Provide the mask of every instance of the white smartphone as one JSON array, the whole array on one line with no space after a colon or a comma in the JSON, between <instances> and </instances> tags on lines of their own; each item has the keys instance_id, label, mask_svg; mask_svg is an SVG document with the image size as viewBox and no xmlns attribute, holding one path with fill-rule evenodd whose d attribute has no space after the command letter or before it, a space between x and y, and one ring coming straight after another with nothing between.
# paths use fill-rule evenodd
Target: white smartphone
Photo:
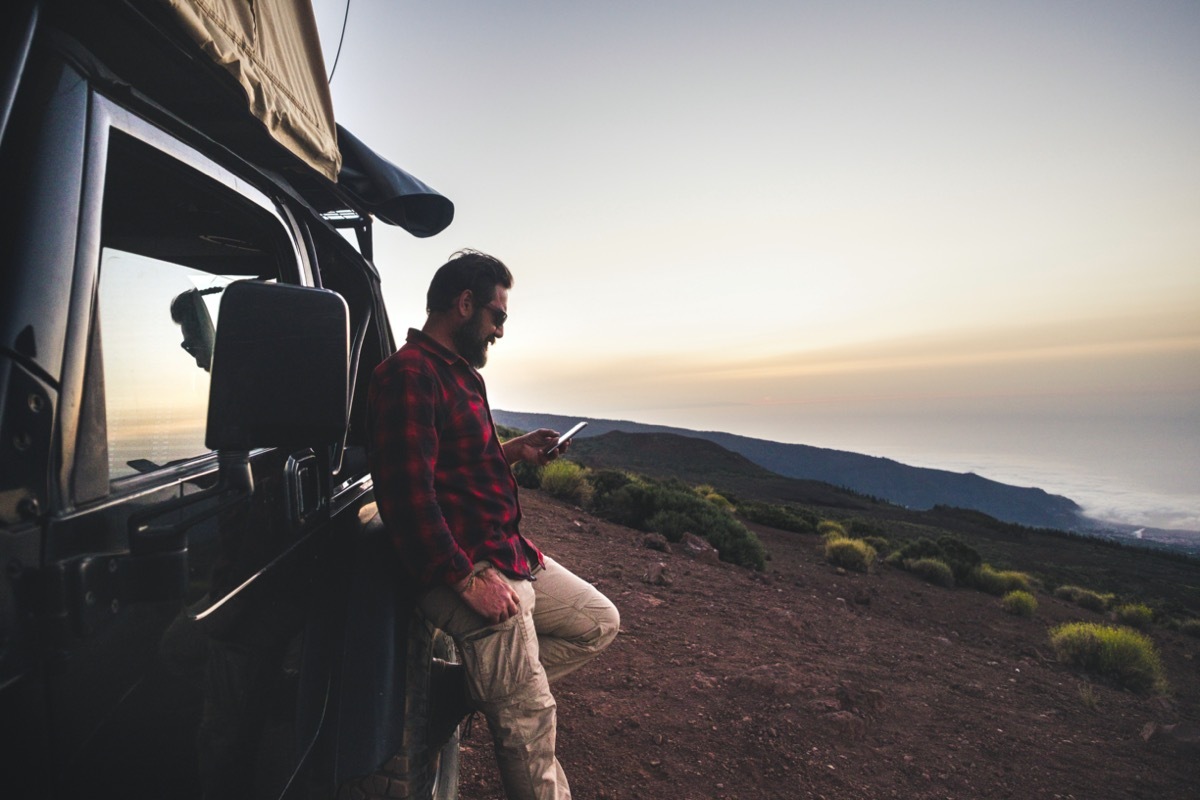
<instances>
[{"instance_id":1,"label":"white smartphone","mask_svg":"<svg viewBox=\"0 0 1200 800\"><path fill-rule=\"evenodd\" d=\"M553 452L577 434L581 430L588 425L588 422L584 421L578 423L566 432L560 435L554 445L547 449L544 453L549 454Z\"/></svg>"}]
</instances>

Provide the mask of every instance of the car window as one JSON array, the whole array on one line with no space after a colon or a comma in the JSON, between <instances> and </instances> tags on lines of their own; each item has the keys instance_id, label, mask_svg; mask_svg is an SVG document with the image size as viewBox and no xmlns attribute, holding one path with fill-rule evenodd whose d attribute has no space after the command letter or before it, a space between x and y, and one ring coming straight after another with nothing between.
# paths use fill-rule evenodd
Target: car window
<instances>
[{"instance_id":1,"label":"car window","mask_svg":"<svg viewBox=\"0 0 1200 800\"><path fill-rule=\"evenodd\" d=\"M276 279L294 269L295 251L279 219L267 209L150 146L114 130L106 172L97 304L103 364L109 479L116 480L208 453L204 443L211 361L222 292L234 279Z\"/></svg>"}]
</instances>

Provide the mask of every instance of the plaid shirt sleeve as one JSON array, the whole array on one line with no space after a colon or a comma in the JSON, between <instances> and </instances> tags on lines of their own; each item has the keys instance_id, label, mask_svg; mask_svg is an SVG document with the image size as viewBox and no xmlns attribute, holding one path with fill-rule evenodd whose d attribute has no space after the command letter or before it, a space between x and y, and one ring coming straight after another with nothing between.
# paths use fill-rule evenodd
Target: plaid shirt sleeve
<instances>
[{"instance_id":1,"label":"plaid shirt sleeve","mask_svg":"<svg viewBox=\"0 0 1200 800\"><path fill-rule=\"evenodd\" d=\"M472 560L455 540L439 505L435 488L436 468L440 446L436 416L441 391L435 376L417 365L393 365L386 361L375 371L369 393L371 428L371 463L376 499L384 522L391 533L397 551L421 586L460 582L472 572Z\"/></svg>"}]
</instances>

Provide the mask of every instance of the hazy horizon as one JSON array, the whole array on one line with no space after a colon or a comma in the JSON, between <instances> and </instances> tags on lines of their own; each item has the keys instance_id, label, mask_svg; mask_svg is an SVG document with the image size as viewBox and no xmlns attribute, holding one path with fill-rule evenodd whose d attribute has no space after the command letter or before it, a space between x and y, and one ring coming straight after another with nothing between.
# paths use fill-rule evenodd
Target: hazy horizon
<instances>
[{"instance_id":1,"label":"hazy horizon","mask_svg":"<svg viewBox=\"0 0 1200 800\"><path fill-rule=\"evenodd\" d=\"M472 0L433 5L357 0L315 3L329 70L342 40L331 89L337 118L375 149L454 200L457 218L447 231L426 241L376 225L376 260L396 333L424 321L424 292L434 269L461 246L493 252L514 270L509 321L485 373L495 406L708 429L855 451L1033 485L1072 497L1098 516L1140 515L1200 527L1200 193L1200 3L1024 0L1000 4L813 2L547 4Z\"/></svg>"},{"instance_id":2,"label":"hazy horizon","mask_svg":"<svg viewBox=\"0 0 1200 800\"><path fill-rule=\"evenodd\" d=\"M1108 459L1094 452L1056 449L1045 444L1045 430L1030 429L1027 423L1016 421L1003 447L990 447L978 437L963 433L974 425L962 418L953 425L903 425L882 417L815 418L807 435L779 436L764 424L743 425L734 420L729 425L685 424L652 416L614 416L555 411L519 409L528 413L598 418L733 434L771 441L813 446L891 459L907 465L974 474L1009 485L1037 488L1075 500L1088 518L1125 525L1200 533L1200 496L1191 477L1196 469L1195 461L1170 457L1178 451L1160 436L1148 447L1138 431L1128 432L1134 439ZM1110 421L1076 422L1085 429L1091 424L1106 426ZM992 417L988 431L1004 430Z\"/></svg>"}]
</instances>

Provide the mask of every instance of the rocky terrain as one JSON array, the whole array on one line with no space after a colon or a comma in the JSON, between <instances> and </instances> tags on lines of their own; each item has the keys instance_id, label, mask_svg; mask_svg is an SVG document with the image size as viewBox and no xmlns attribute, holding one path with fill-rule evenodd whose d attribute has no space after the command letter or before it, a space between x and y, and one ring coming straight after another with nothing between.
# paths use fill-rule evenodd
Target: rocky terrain
<instances>
[{"instance_id":1,"label":"rocky terrain","mask_svg":"<svg viewBox=\"0 0 1200 800\"><path fill-rule=\"evenodd\" d=\"M522 492L526 534L548 552L605 591L622 611L621 633L604 656L554 687L559 704L559 754L577 798L605 800L636 798L1073 798L1094 800L1194 798L1200 781L1200 640L1156 627L1153 632L1172 689L1167 695L1135 694L1080 674L1053 659L1047 629L1066 620L1101 620L1101 616L1039 591L1037 614L1029 620L1004 613L997 598L973 590L939 588L886 565L872 574L842 573L824 562L816 535L786 533L752 525L772 555L764 574L725 564L672 544L670 553L645 547L646 534L610 524L535 491ZM479 720L463 741L462 800L502 798L486 726Z\"/></svg>"}]
</instances>

